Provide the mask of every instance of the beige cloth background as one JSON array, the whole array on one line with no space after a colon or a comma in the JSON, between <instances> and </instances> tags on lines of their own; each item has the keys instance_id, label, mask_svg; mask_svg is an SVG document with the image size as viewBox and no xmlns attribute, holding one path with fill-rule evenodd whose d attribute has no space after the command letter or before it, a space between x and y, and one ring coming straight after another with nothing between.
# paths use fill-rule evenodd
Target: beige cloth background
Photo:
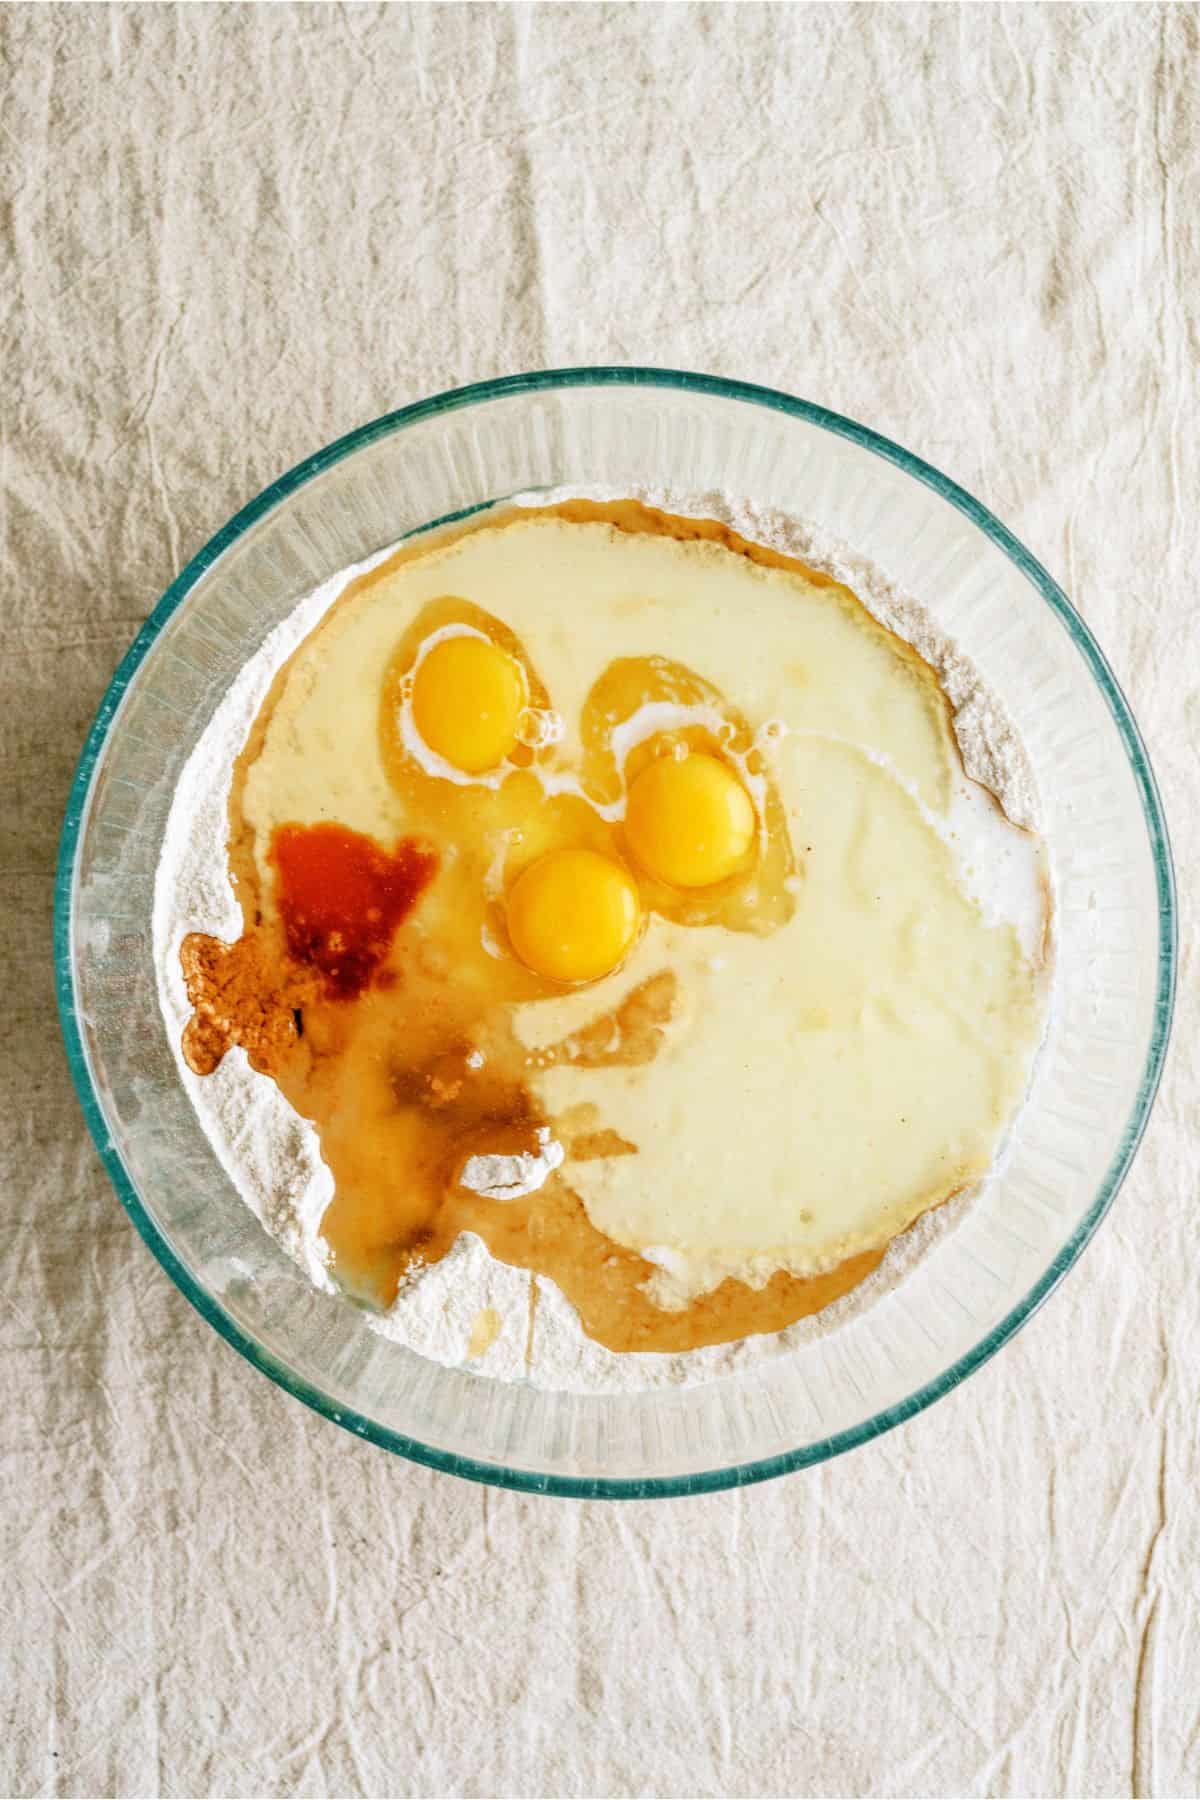
<instances>
[{"instance_id":1,"label":"beige cloth background","mask_svg":"<svg viewBox=\"0 0 1200 1800\"><path fill-rule=\"evenodd\" d=\"M68 780L85 730L117 658L168 579L233 510L304 453L383 410L463 381L536 365L623 359L687 366L774 383L862 418L951 471L998 512L1068 586L1125 682L1158 764L1187 902L1200 854L1200 662L1196 626L1200 268L1196 10L1171 7L82 7L0 8L0 487L3 1043L2 1569L0 1790L20 1795L1180 1795L1200 1792L1196 957L1188 940L1173 1057L1147 1140L1113 1215L1061 1292L995 1362L932 1411L838 1463L736 1495L625 1506L530 1500L436 1476L359 1443L284 1397L216 1340L138 1243L86 1139L52 1018L51 871Z\"/></svg>"}]
</instances>

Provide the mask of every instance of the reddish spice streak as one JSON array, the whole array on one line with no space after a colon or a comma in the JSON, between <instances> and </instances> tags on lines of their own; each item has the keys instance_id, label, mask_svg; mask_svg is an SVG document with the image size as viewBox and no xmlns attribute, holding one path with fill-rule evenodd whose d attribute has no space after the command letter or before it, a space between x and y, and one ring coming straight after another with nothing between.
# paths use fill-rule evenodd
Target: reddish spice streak
<instances>
[{"instance_id":1,"label":"reddish spice streak","mask_svg":"<svg viewBox=\"0 0 1200 1800\"><path fill-rule=\"evenodd\" d=\"M437 855L413 839L401 839L390 854L371 838L334 822L309 826L283 825L272 833L270 858L277 872L277 901L291 957L320 971L331 998L348 999L362 992L388 953L394 930L408 914L437 869Z\"/></svg>"}]
</instances>

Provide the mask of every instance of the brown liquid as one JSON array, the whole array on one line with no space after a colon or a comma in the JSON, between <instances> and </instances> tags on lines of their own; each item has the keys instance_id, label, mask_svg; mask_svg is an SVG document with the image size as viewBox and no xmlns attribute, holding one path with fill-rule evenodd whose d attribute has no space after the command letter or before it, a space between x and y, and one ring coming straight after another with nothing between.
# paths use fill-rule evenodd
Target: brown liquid
<instances>
[{"instance_id":1,"label":"brown liquid","mask_svg":"<svg viewBox=\"0 0 1200 1800\"><path fill-rule=\"evenodd\" d=\"M515 1007L562 991L506 955L488 954L484 940L504 946L503 893L527 862L557 844L585 844L622 858L622 834L576 794L546 798L530 764L555 768L555 748L530 750L498 790L430 778L407 754L395 724L404 683L423 640L447 622L471 623L522 659L534 706L553 704L512 632L469 602L449 595L425 609L397 644L380 699L380 745L412 833L394 846L378 845L339 825L283 826L271 838L272 885L264 892L239 804L246 772L257 756L286 671L277 678L234 774L230 858L247 928L234 946L194 933L182 945L183 968L195 1014L185 1033L185 1054L198 1073L210 1072L235 1042L316 1128L336 1189L321 1226L339 1285L369 1305L388 1307L402 1282L445 1254L463 1230L475 1231L498 1259L551 1278L574 1304L587 1334L614 1351L679 1351L779 1329L844 1295L880 1263L882 1250L858 1256L816 1279L777 1274L758 1292L732 1279L677 1313L656 1307L644 1291L653 1266L596 1230L570 1180L571 1162L638 1153L591 1108L547 1119L530 1078L550 1065L641 1067L652 1063L684 997L672 970L661 970L561 1043L530 1053L515 1031ZM637 747L625 774L681 736L694 748L753 756L750 727L719 693L684 666L663 658L620 659L603 672L584 705L580 783L600 805L619 794L620 776L608 746L612 727L652 699L705 705L725 721L719 740L695 726ZM720 887L684 896L639 877L643 906L685 924L706 922L766 936L792 915L795 867L781 804L768 780L763 839L754 868ZM542 1126L562 1142L567 1159L536 1193L498 1201L465 1189L459 1180L469 1157L537 1151ZM798 567L704 522L669 520L640 508L597 509L573 502L557 512L635 528L718 539L761 560ZM355 583L339 607L395 566L394 562ZM507 846L497 892L490 891L498 844Z\"/></svg>"}]
</instances>

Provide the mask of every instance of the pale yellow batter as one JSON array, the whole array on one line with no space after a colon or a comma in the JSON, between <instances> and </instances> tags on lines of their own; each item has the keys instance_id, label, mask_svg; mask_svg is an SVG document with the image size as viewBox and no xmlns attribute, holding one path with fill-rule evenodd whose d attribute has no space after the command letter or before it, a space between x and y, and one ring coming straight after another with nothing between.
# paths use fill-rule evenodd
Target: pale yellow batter
<instances>
[{"instance_id":1,"label":"pale yellow batter","mask_svg":"<svg viewBox=\"0 0 1200 1800\"><path fill-rule=\"evenodd\" d=\"M658 1306L677 1310L732 1276L758 1288L780 1269L804 1277L883 1246L921 1212L983 1174L1022 1095L1042 1025L1041 933L987 917L967 889L950 834L965 784L944 701L930 670L869 616L846 589L792 567L765 565L718 541L684 540L596 520L530 513L401 556L341 601L285 668L239 796L247 843L265 896L271 893L270 837L276 826L334 820L389 844L411 823L380 748L377 701L397 641L424 606L458 595L505 623L537 669L562 732L541 773L553 788L580 764L579 720L586 694L613 659L674 657L721 691L759 733L795 854L791 917L767 936L652 916L628 963L601 982L516 1007L516 1034L529 1047L555 1044L666 970L679 997L653 1060L640 1066L578 1067L559 1060L530 1079L548 1119L594 1120L637 1153L591 1157L563 1169L597 1230L652 1263L648 1290ZM993 810L991 849L1027 873L1028 910L1043 908L1039 846ZM437 936L437 883L416 916L425 937Z\"/></svg>"}]
</instances>

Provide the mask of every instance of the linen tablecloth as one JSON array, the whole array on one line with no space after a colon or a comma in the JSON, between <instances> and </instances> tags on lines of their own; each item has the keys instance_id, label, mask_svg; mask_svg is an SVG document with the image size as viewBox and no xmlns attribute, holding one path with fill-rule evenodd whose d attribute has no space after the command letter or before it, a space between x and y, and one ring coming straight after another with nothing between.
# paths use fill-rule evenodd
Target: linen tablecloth
<instances>
[{"instance_id":1,"label":"linen tablecloth","mask_svg":"<svg viewBox=\"0 0 1200 1800\"><path fill-rule=\"evenodd\" d=\"M0 684L4 1179L0 1791L24 1795L1056 1795L1195 1794L1200 1788L1196 966L1186 912L1200 848L1200 659L1196 622L1200 297L1198 14L1190 6L16 6L0 8ZM434 1475L356 1441L287 1398L221 1344L151 1260L110 1191L75 1104L53 1016L49 922L55 844L73 762L111 670L166 582L233 510L305 453L386 409L473 378L588 360L656 362L773 383L866 421L954 474L1002 517L1065 584L1109 655L1146 732L1167 802L1183 887L1185 946L1174 1051L1149 1134L1114 1212L1060 1292L996 1360L932 1410L837 1463L738 1494L624 1506L527 1499Z\"/></svg>"}]
</instances>

